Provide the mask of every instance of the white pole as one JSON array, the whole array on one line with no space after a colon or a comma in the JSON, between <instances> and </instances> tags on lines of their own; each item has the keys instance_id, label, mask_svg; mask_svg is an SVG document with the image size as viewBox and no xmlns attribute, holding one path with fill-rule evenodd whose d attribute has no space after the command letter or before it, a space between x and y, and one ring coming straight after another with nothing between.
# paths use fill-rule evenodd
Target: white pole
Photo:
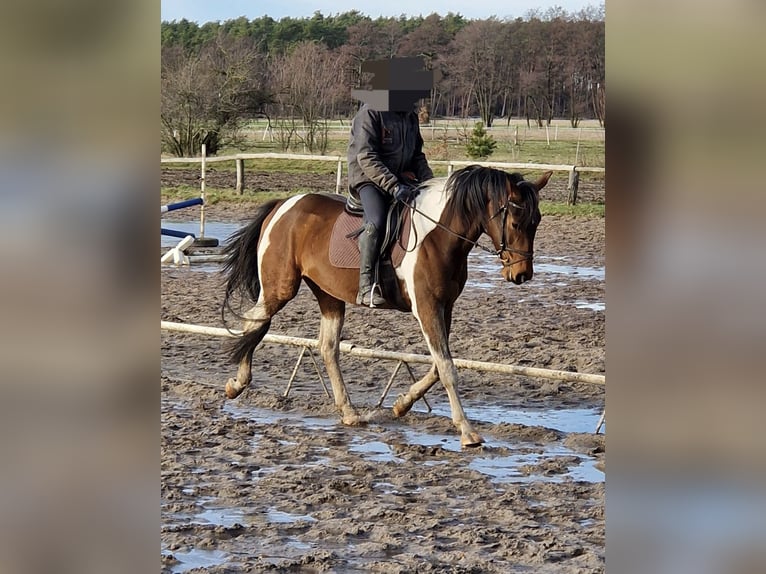
<instances>
[{"instance_id":1,"label":"white pole","mask_svg":"<svg viewBox=\"0 0 766 574\"><path fill-rule=\"evenodd\" d=\"M547 147L550 147L549 128L548 124L546 123L545 129L546 131L546 137Z\"/></svg>"},{"instance_id":2,"label":"white pole","mask_svg":"<svg viewBox=\"0 0 766 574\"><path fill-rule=\"evenodd\" d=\"M203 201L200 210L200 231L199 236L204 239L205 235L205 210L206 168L206 144L203 143L201 147L201 183L200 181L201 189L200 196Z\"/></svg>"},{"instance_id":3,"label":"white pole","mask_svg":"<svg viewBox=\"0 0 766 574\"><path fill-rule=\"evenodd\" d=\"M336 179L336 193L340 193L341 188L342 168L342 158L339 157L337 164Z\"/></svg>"},{"instance_id":4,"label":"white pole","mask_svg":"<svg viewBox=\"0 0 766 574\"><path fill-rule=\"evenodd\" d=\"M502 364L460 359L453 359L456 367L476 370L557 380L578 382L605 385L605 375L600 375ZM409 363L432 364L433 360L431 356L372 349L359 347L344 341L340 346L340 351L358 357L402 361ZM161 330L192 333L220 337L235 338L241 336L242 331L165 321L161 321ZM263 342L281 344L311 348L318 348L318 340L268 334L263 337Z\"/></svg>"}]
</instances>

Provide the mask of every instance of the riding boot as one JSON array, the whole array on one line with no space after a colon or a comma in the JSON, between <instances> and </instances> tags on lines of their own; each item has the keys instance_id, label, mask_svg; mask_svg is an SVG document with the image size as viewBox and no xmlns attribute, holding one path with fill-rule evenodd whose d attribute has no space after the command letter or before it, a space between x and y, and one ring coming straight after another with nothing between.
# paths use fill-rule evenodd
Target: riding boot
<instances>
[{"instance_id":1,"label":"riding boot","mask_svg":"<svg viewBox=\"0 0 766 574\"><path fill-rule=\"evenodd\" d=\"M377 288L373 289L374 284L373 279L377 262L378 252L378 232L376 226L372 223L368 222L358 240L360 251L360 270L359 289L356 301L357 305L363 305L373 307L384 304L386 301L380 294Z\"/></svg>"}]
</instances>

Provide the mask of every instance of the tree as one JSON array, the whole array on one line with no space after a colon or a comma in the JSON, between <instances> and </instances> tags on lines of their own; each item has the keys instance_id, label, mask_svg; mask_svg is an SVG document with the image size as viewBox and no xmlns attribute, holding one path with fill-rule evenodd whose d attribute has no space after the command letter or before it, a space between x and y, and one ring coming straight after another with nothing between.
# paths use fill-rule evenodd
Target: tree
<instances>
[{"instance_id":1,"label":"tree","mask_svg":"<svg viewBox=\"0 0 766 574\"><path fill-rule=\"evenodd\" d=\"M161 79L161 141L164 150L179 156L194 156L200 152L201 144L206 144L208 154L215 154L221 146L234 139L242 121L262 111L264 104L270 100L270 94L264 90L263 78L264 72L263 58L249 38L232 39L221 35L215 41L205 45L197 54L186 52L179 47L163 48Z\"/></svg>"},{"instance_id":2,"label":"tree","mask_svg":"<svg viewBox=\"0 0 766 574\"><path fill-rule=\"evenodd\" d=\"M466 145L467 154L473 159L484 159L490 156L495 150L497 143L491 135L487 133L482 122L476 122L471 135Z\"/></svg>"},{"instance_id":3,"label":"tree","mask_svg":"<svg viewBox=\"0 0 766 574\"><path fill-rule=\"evenodd\" d=\"M288 128L288 133L298 137L310 151L325 152L328 144L327 136L328 132L327 121L333 104L337 99L350 96L350 91L341 90L343 83L337 81L342 72L342 59L324 45L313 42L302 42L275 62L274 70L277 93L276 99L280 107L279 112L281 131ZM289 136L286 140L283 132L280 137L283 148L287 149L292 144ZM296 128L295 120L302 120L303 136Z\"/></svg>"},{"instance_id":4,"label":"tree","mask_svg":"<svg viewBox=\"0 0 766 574\"><path fill-rule=\"evenodd\" d=\"M454 41L455 55L454 62L455 74L459 76L462 82L466 100L474 100L480 116L486 126L491 126L496 112L498 101L509 89L509 60L506 49L506 37L504 33L504 24L496 19L473 21L457 34Z\"/></svg>"}]
</instances>

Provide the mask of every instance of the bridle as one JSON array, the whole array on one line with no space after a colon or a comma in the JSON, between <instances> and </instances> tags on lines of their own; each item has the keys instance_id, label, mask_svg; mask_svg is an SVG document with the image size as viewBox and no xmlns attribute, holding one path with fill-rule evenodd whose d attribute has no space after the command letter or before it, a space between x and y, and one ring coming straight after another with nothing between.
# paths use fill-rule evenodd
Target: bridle
<instances>
[{"instance_id":1,"label":"bridle","mask_svg":"<svg viewBox=\"0 0 766 574\"><path fill-rule=\"evenodd\" d=\"M524 207L512 201L509 196L504 205L488 220L491 221L501 213L503 214L501 242L500 249L495 251L486 250L499 257L504 267L509 267L517 263L528 260L533 261L533 251L527 251L511 248L507 246L506 229L509 207L513 207L521 210ZM513 261L513 254L519 254L523 258ZM508 253L508 260L504 259L502 256L503 253Z\"/></svg>"},{"instance_id":2,"label":"bridle","mask_svg":"<svg viewBox=\"0 0 766 574\"><path fill-rule=\"evenodd\" d=\"M520 262L533 259L533 251L526 251L513 248L507 246L506 227L509 208L523 209L524 207L514 202L508 197L505 203L489 220L490 222L502 213L503 215L501 245L499 250L494 250L478 243L478 239L474 241L454 231L431 217L422 211L410 204L405 203L406 207L427 219L443 230L469 243L474 247L478 247L486 252L499 257L504 267L509 267ZM521 255L522 259L513 260L513 254ZM508 261L502 257L503 253L508 253Z\"/></svg>"}]
</instances>

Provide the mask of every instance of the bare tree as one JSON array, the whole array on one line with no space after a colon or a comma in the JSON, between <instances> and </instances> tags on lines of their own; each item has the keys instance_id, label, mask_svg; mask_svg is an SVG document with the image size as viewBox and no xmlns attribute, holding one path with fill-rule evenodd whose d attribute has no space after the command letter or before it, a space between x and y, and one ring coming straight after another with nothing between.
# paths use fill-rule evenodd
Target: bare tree
<instances>
[{"instance_id":1,"label":"bare tree","mask_svg":"<svg viewBox=\"0 0 766 574\"><path fill-rule=\"evenodd\" d=\"M487 127L491 127L493 119L497 111L498 102L509 89L509 60L506 48L506 40L504 24L496 19L473 21L456 35L454 43L454 73L460 78L464 93L470 94L478 109L479 115Z\"/></svg>"},{"instance_id":2,"label":"bare tree","mask_svg":"<svg viewBox=\"0 0 766 574\"><path fill-rule=\"evenodd\" d=\"M439 15L434 13L425 18L420 26L416 28L403 38L400 45L398 56L418 56L423 57L426 69L435 70L439 79L449 76L446 54L451 38L445 27L445 20ZM436 81L432 90L429 106L427 112L429 117L434 115L444 94L440 81Z\"/></svg>"},{"instance_id":3,"label":"bare tree","mask_svg":"<svg viewBox=\"0 0 766 574\"><path fill-rule=\"evenodd\" d=\"M277 98L280 108L279 115L283 124L291 126L291 133L311 151L325 152L328 144L328 127L327 118L335 100L342 97L338 87L338 79L343 69L342 58L329 50L326 46L313 42L304 42L297 45L288 53L277 60L274 67L277 90ZM295 119L302 121L302 131L295 131Z\"/></svg>"},{"instance_id":4,"label":"bare tree","mask_svg":"<svg viewBox=\"0 0 766 574\"><path fill-rule=\"evenodd\" d=\"M262 58L251 39L219 36L216 40L204 46L199 53L187 53L176 47L164 49L162 57L161 88L161 142L166 151L181 156L198 154L202 143L206 144L208 153L215 154L221 146L232 141L235 137L242 121L260 112L270 96L265 90L263 80L265 70Z\"/></svg>"}]
</instances>

